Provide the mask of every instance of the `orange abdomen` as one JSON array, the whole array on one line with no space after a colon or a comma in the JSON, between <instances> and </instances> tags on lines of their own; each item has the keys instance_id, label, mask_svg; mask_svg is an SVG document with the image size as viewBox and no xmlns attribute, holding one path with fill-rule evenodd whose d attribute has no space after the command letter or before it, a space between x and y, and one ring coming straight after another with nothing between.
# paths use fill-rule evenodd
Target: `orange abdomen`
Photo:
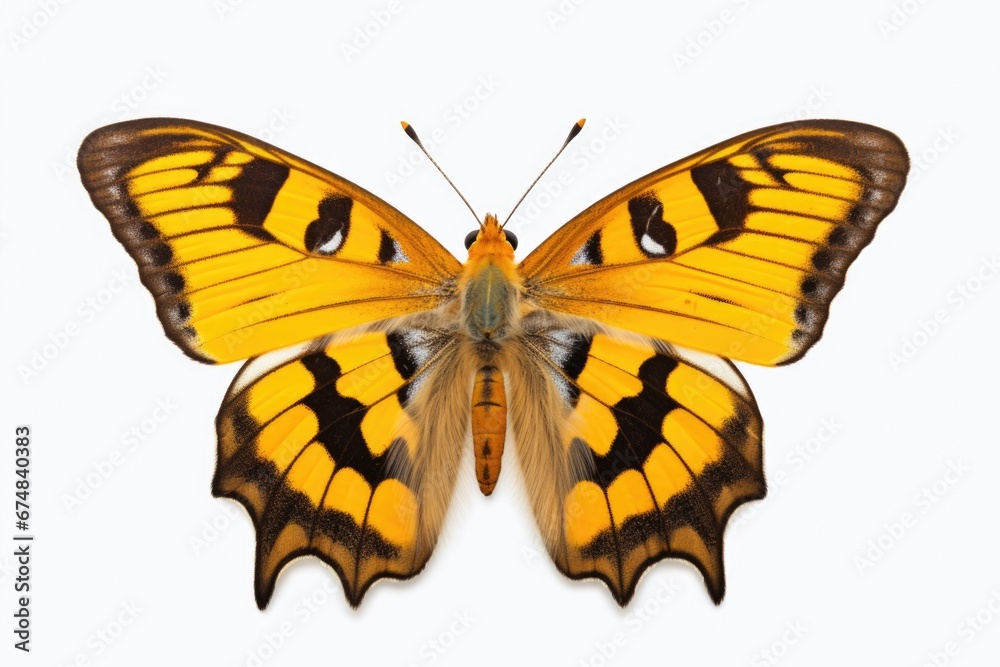
<instances>
[{"instance_id":1,"label":"orange abdomen","mask_svg":"<svg viewBox=\"0 0 1000 667\"><path fill-rule=\"evenodd\" d=\"M506 431L506 417L507 409L502 372L494 366L483 366L476 374L472 398L472 428L477 480L484 495L490 495L495 487L500 471Z\"/></svg>"}]
</instances>

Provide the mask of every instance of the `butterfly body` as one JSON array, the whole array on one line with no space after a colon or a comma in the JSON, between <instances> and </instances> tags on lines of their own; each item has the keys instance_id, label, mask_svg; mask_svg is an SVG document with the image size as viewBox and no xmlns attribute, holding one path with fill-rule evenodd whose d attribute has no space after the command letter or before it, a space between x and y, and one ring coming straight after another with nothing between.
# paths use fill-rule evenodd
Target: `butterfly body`
<instances>
[{"instance_id":1,"label":"butterfly body","mask_svg":"<svg viewBox=\"0 0 1000 667\"><path fill-rule=\"evenodd\" d=\"M247 359L223 400L217 419L218 455L212 493L235 499L248 510L257 531L254 589L258 606L266 607L283 566L299 556L314 555L335 569L354 607L378 578L409 578L423 570L441 532L469 440L480 490L488 496L497 484L507 434L543 542L557 568L572 579L598 578L624 606L646 568L665 557L684 559L699 569L715 602L725 593L721 537L735 508L765 495L761 414L733 360L773 366L797 361L818 339L847 270L896 203L910 163L901 141L886 130L847 121L798 121L747 132L637 179L585 209L515 265L516 240L490 215L465 242L470 254L464 265L397 209L342 177L241 133L194 121L144 118L100 128L85 139L77 160L84 185L139 268L167 335L191 357L212 364Z\"/></svg>"},{"instance_id":2,"label":"butterfly body","mask_svg":"<svg viewBox=\"0 0 1000 667\"><path fill-rule=\"evenodd\" d=\"M464 267L457 298L461 304L460 320L472 354L478 367L473 384L471 412L471 427L477 480L484 495L491 495L499 476L506 435L507 407L503 371L495 365L502 349L507 345L510 337L518 332L519 306L522 292L514 261L514 250L496 217L488 213L477 235L470 234L469 257Z\"/></svg>"}]
</instances>

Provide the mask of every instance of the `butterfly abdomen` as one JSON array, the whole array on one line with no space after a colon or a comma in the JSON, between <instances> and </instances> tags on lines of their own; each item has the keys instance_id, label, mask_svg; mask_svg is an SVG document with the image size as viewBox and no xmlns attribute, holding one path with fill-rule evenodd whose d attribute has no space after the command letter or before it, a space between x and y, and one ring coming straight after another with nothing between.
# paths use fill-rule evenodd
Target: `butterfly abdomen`
<instances>
[{"instance_id":1,"label":"butterfly abdomen","mask_svg":"<svg viewBox=\"0 0 1000 667\"><path fill-rule=\"evenodd\" d=\"M499 369L491 365L487 365L480 368L476 374L472 398L472 428L477 478L480 488L484 495L490 495L495 487L500 471L506 431L507 402L505 394L503 376Z\"/></svg>"}]
</instances>

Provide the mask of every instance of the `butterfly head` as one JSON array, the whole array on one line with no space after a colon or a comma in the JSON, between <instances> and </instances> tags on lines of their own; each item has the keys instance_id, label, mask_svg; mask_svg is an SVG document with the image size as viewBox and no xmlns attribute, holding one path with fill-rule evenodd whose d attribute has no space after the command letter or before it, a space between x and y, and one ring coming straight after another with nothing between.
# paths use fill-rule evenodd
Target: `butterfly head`
<instances>
[{"instance_id":1,"label":"butterfly head","mask_svg":"<svg viewBox=\"0 0 1000 667\"><path fill-rule=\"evenodd\" d=\"M469 257L470 261L488 257L501 257L513 261L514 251L517 247L517 237L511 232L503 229L495 215L487 214L481 229L470 232L465 239L465 246L470 252Z\"/></svg>"}]
</instances>

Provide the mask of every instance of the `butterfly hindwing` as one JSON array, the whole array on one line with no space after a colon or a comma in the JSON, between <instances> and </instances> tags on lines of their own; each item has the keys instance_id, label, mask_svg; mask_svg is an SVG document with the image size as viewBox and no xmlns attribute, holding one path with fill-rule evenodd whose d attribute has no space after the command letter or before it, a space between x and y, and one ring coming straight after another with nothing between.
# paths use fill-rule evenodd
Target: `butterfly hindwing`
<instances>
[{"instance_id":1,"label":"butterfly hindwing","mask_svg":"<svg viewBox=\"0 0 1000 667\"><path fill-rule=\"evenodd\" d=\"M77 160L83 181L97 208L110 220L113 232L138 263L142 281L155 296L159 316L169 337L190 355L207 362L223 362L247 358L359 324L434 308L453 291L453 283L462 266L436 241L399 212L370 193L329 172L241 133L193 121L169 119L144 119L106 126L86 137Z\"/></svg>"},{"instance_id":2,"label":"butterfly hindwing","mask_svg":"<svg viewBox=\"0 0 1000 667\"><path fill-rule=\"evenodd\" d=\"M722 537L726 521L736 506L765 495L761 453L761 418L748 387L734 366L724 359L674 347L652 339L611 334L582 323L574 328L541 312L526 319L527 347L549 374L560 398L560 409L555 411L564 465L569 467L570 481L558 506L563 520L557 531L538 514L558 491L544 480L530 479L536 472L525 466L524 476L549 550L559 569L572 578L598 577L608 585L619 604L627 604L644 569L667 557L687 559L701 570L713 599L720 602L724 592Z\"/></svg>"},{"instance_id":3,"label":"butterfly hindwing","mask_svg":"<svg viewBox=\"0 0 1000 667\"><path fill-rule=\"evenodd\" d=\"M287 562L301 555L315 555L334 568L341 578L348 601L356 607L369 586L380 577L408 578L421 570L429 557L450 497L461 449L461 438L445 442L428 427L419 407L429 401L429 393L446 394L455 338L434 327L418 324L388 330L381 327L320 340L280 356L272 355L250 361L233 383L217 419L218 460L213 493L239 500L253 517L257 532L255 592L261 609L271 597L278 574ZM434 457L435 444L443 454Z\"/></svg>"},{"instance_id":4,"label":"butterfly hindwing","mask_svg":"<svg viewBox=\"0 0 1000 667\"><path fill-rule=\"evenodd\" d=\"M767 365L789 363L800 357L820 337L831 299L841 288L847 268L873 236L877 224L893 209L905 182L909 159L898 137L876 127L843 121L799 121L758 130L735 138L637 180L583 211L530 254L519 266L529 297L542 307L577 315L729 358Z\"/></svg>"}]
</instances>

